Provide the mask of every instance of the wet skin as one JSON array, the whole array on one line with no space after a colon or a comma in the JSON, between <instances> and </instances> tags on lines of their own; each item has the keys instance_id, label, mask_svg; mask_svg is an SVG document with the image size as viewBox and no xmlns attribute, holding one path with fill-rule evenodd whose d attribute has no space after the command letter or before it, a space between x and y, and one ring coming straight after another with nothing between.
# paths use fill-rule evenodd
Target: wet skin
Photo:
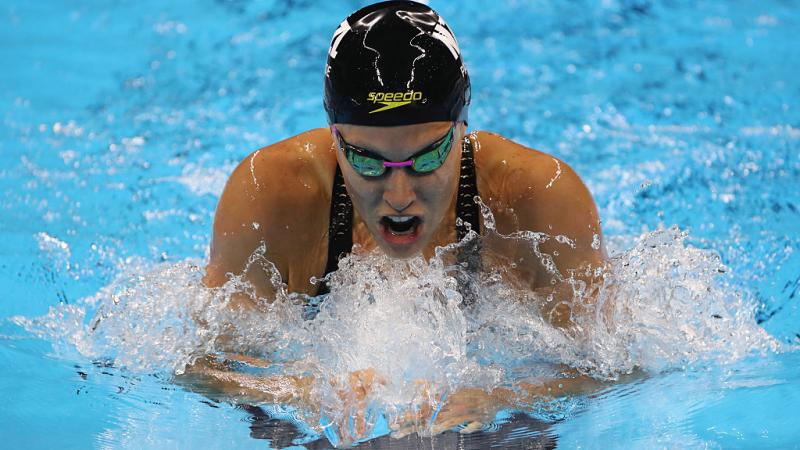
<instances>
[{"instance_id":1,"label":"wet skin","mask_svg":"<svg viewBox=\"0 0 800 450\"><path fill-rule=\"evenodd\" d=\"M309 280L323 275L327 259L328 229L331 190L337 159L354 206L353 242L368 250L378 247L390 256L404 258L419 254L430 257L436 247L455 241L455 212L462 139L466 131L463 123L458 123L451 151L442 167L428 174L415 174L408 168L392 168L379 178L366 178L356 173L335 144L330 129L315 129L258 150L245 158L230 177L220 199L215 218L210 258L203 281L211 288L227 282L227 273L242 274L249 257L262 242L267 244L266 258L274 264L290 292L316 294L317 286ZM593 246L593 241L601 238L599 216L591 195L576 173L565 163L545 153L527 148L493 133L478 132L468 135L473 144L479 195L495 215L497 232L507 235L521 230L568 236L575 246L549 240L540 246L540 252L549 254L560 274L584 277L586 269L600 266L605 258L602 242ZM340 124L336 126L348 143L367 148L391 161L402 161L446 134L451 122L432 122L423 124L393 127L369 127ZM521 245L519 240L487 237L484 247L484 257L490 267L507 265L509 282L530 290L553 289L552 275L529 246ZM382 227L381 218L388 215L416 215L422 222L413 242L395 243ZM261 266L253 265L245 275L261 297L271 298L269 276Z\"/></svg>"},{"instance_id":2,"label":"wet skin","mask_svg":"<svg viewBox=\"0 0 800 450\"><path fill-rule=\"evenodd\" d=\"M334 143L330 129L315 129L253 152L241 162L227 182L216 212L210 258L203 283L212 288L228 281L227 273L242 274L252 253L263 243L267 244L266 258L273 263L290 291L314 295L318 289L309 279L323 275L327 259L328 227L332 185L337 159L354 205L353 242L370 251L378 248L392 257L432 256L435 248L455 241L455 209L464 125L458 124L452 149L442 167L429 174L414 174L407 168L393 168L381 177L373 179L358 176ZM529 149L493 133L479 132L468 135L473 145L479 195L495 216L497 231L503 235L529 231L570 237L573 246L550 239L540 245L540 252L549 255L561 275L590 279L586 274L605 260L597 209L589 191L568 164L540 151ZM523 394L501 387L488 391L466 387L451 393L433 424L429 424L441 393L430 396L435 402L399 417L391 426L398 436L416 431L435 432L466 422L471 430L492 419L498 409L528 404L537 397L595 390L597 383L585 377L565 374L566 378L539 380L517 386ZM543 317L555 326L569 327L571 318L582 306L570 303L571 291L567 283L551 283L553 276L525 240L507 238L486 234L481 251L485 267L506 267L505 280L519 288L534 291L553 300L536 305ZM261 401L315 404L308 391L313 380L295 377L254 377L216 366L206 367L201 361L186 369L224 394L228 394L237 402L250 397ZM337 126L348 143L367 148L391 161L402 161L443 136L451 125L448 121L400 127ZM373 384L380 384L371 367L353 373L350 388L338 386L346 411L355 411L355 436L343 436L345 443L365 435L364 402ZM399 244L381 227L383 215L416 215L422 221L415 238ZM253 264L244 275L261 298L273 297L269 274L260 264ZM232 298L243 307L253 306L247 295ZM337 429L345 433L348 416L344 416Z\"/></svg>"},{"instance_id":3,"label":"wet skin","mask_svg":"<svg viewBox=\"0 0 800 450\"><path fill-rule=\"evenodd\" d=\"M341 168L347 189L356 210L375 243L391 257L406 258L422 253L431 255L435 246L455 239L453 234L455 219L446 215L454 211L458 185L462 140L466 129L462 123L457 126L449 155L441 167L429 173L419 174L407 168L390 168L382 176L373 178L360 176L347 161L343 151L336 152L338 163ZM376 153L391 161L405 161L420 149L444 136L451 127L451 123L444 123L395 127L369 127L338 124L337 128L349 144L372 149ZM415 215L421 222L414 234L415 239L408 243L394 237L381 220L384 216Z\"/></svg>"},{"instance_id":4,"label":"wet skin","mask_svg":"<svg viewBox=\"0 0 800 450\"><path fill-rule=\"evenodd\" d=\"M416 409L405 411L389 420L392 436L396 438L412 433L437 434L461 424L468 424L461 432L475 431L494 419L497 412L503 409L525 409L542 398L587 395L611 384L581 374L574 369L564 368L564 378L523 380L516 382L513 389L502 386L487 390L471 387L462 388L444 397L441 392L430 391L431 386L423 380L416 380L415 385L421 398L426 399ZM240 355L226 354L224 362L215 356L197 360L179 380L188 387L214 385L213 391L202 391L217 401L229 401L240 404L289 404L304 408L311 405L316 412L320 407L312 393L314 380L307 376L256 376L231 370L232 363L259 368L270 367L268 361ZM370 393L385 382L372 368L351 372L345 386L337 386L333 380L324 381L334 387L344 410L353 415L352 429L347 416L336 424L344 445L366 437L370 431L365 414ZM620 378L617 382L631 382L641 378L643 373L636 371Z\"/></svg>"}]
</instances>

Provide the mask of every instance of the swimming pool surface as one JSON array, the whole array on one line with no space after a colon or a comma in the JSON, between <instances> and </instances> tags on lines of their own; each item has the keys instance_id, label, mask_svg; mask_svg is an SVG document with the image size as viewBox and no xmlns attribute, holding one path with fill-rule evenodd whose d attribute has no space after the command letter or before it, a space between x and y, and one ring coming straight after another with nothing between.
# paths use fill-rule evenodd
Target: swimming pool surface
<instances>
[{"instance_id":1,"label":"swimming pool surface","mask_svg":"<svg viewBox=\"0 0 800 450\"><path fill-rule=\"evenodd\" d=\"M322 103L322 74L330 36L341 20L366 2L256 1L243 0L72 2L10 0L0 5L0 362L0 434L5 448L257 448L299 445L326 449L328 441L289 419L282 408L253 408L215 401L174 383L157 343L145 335L135 357L151 363L148 370L122 364L136 327L121 341L99 342L73 334L92 319L94 309L128 285L165 293L164 304L172 306L193 290L169 290L169 283L195 285L209 243L214 210L227 176L241 159L255 149L326 123ZM711 286L732 298L755 302L754 320L783 347L714 362L706 356L644 361L652 368L647 378L553 406L553 414L509 414L472 436L451 432L433 438L377 439L372 445L379 448L414 446L557 448L800 448L796 412L800 397L800 354L792 350L800 341L800 68L800 14L793 2L643 1L564 2L503 0L494 2L430 2L455 31L473 82L470 129L490 130L563 159L580 174L596 198L612 253L635 265L636 258L674 258L669 272L645 271L643 286L657 290L661 279ZM680 273L695 253L720 256L720 274ZM647 254L648 241L687 232L678 248ZM725 348L725 336L716 334L713 353ZM667 327L684 327L664 311ZM113 350L103 358L92 352L100 347ZM680 354L680 343L662 344Z\"/></svg>"}]
</instances>

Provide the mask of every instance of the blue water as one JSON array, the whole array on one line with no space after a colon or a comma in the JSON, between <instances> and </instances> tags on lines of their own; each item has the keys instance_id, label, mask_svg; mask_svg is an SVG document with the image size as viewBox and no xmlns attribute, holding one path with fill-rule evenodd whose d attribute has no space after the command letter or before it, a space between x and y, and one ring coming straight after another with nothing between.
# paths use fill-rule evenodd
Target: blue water
<instances>
[{"instance_id":1,"label":"blue water","mask_svg":"<svg viewBox=\"0 0 800 450\"><path fill-rule=\"evenodd\" d=\"M331 34L340 20L364 2L249 1L159 2L11 2L0 5L0 296L0 434L6 447L258 447L314 441L285 420L262 423L252 413L183 389L164 374L128 370L86 357L60 339L39 339L9 318L44 316L52 305L73 304L97 293L131 264L157 265L205 258L216 201L228 174L239 160L256 148L325 124L321 98L323 65ZM799 14L791 1L653 3L645 1L559 2L506 0L495 2L431 2L455 31L474 84L470 128L494 131L565 160L583 177L595 197L612 250L620 254L642 233L674 225L689 233L688 245L720 254L730 284L758 301L757 321L782 344L800 344L800 211L800 80ZM564 448L798 448L800 439L794 416L800 395L797 352L753 356L726 365L670 371L593 395L539 429L529 424L526 439L537 437ZM451 432L433 443L446 447L468 438Z\"/></svg>"}]
</instances>

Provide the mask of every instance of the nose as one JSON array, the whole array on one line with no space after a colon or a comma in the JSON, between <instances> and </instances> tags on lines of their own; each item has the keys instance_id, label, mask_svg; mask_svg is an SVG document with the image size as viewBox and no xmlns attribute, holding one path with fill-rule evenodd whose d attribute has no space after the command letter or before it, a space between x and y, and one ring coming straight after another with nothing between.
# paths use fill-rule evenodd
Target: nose
<instances>
[{"instance_id":1,"label":"nose","mask_svg":"<svg viewBox=\"0 0 800 450\"><path fill-rule=\"evenodd\" d=\"M391 168L388 178L384 187L383 198L388 205L397 212L401 212L410 206L416 199L416 195L412 181L407 171L402 168Z\"/></svg>"}]
</instances>

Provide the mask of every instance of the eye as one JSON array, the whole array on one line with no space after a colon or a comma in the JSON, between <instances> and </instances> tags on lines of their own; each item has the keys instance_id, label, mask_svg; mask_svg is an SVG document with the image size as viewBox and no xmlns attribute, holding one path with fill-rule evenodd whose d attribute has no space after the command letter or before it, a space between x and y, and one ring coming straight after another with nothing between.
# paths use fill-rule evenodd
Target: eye
<instances>
[{"instance_id":1,"label":"eye","mask_svg":"<svg viewBox=\"0 0 800 450\"><path fill-rule=\"evenodd\" d=\"M356 172L363 176L370 177L376 177L382 175L384 171L383 161L364 155L363 155L351 150L347 152L347 158L350 163Z\"/></svg>"}]
</instances>

